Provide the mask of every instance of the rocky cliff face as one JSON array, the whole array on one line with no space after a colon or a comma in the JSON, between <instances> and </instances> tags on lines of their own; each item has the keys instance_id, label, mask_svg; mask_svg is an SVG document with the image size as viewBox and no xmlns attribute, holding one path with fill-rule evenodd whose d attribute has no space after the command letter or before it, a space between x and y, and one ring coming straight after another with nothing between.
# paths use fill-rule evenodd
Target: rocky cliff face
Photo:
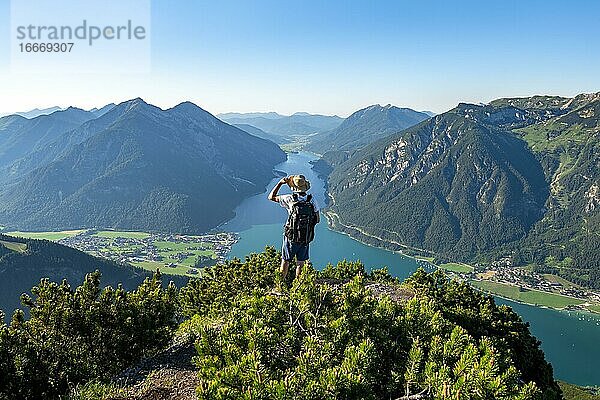
<instances>
[{"instance_id":1,"label":"rocky cliff face","mask_svg":"<svg viewBox=\"0 0 600 400\"><path fill-rule=\"evenodd\" d=\"M591 213L595 211L600 205L600 188L597 181L593 184L592 184L585 194L586 201L584 209L586 213Z\"/></svg>"}]
</instances>

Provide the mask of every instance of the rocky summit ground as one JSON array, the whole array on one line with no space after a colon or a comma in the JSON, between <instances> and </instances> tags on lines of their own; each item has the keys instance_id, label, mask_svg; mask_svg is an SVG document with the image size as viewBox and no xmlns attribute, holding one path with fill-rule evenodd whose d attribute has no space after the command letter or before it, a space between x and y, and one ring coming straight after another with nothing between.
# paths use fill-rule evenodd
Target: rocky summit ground
<instances>
[{"instance_id":1,"label":"rocky summit ground","mask_svg":"<svg viewBox=\"0 0 600 400\"><path fill-rule=\"evenodd\" d=\"M195 390L199 383L197 373L191 359L196 354L191 338L179 338L169 348L154 357L145 360L133 368L126 370L117 378L116 383L122 389L119 394L108 398L112 400L185 400L197 398Z\"/></svg>"}]
</instances>

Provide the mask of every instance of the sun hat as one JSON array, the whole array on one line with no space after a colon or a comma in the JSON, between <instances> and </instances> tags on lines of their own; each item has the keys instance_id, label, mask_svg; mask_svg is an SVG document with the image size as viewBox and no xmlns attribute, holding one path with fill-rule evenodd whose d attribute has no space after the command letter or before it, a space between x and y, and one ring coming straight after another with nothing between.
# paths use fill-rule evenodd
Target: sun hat
<instances>
[{"instance_id":1,"label":"sun hat","mask_svg":"<svg viewBox=\"0 0 600 400\"><path fill-rule=\"evenodd\" d=\"M305 192L309 190L310 188L310 182L306 180L305 176L303 175L293 175L289 177L287 182L289 187L290 187L293 192Z\"/></svg>"}]
</instances>

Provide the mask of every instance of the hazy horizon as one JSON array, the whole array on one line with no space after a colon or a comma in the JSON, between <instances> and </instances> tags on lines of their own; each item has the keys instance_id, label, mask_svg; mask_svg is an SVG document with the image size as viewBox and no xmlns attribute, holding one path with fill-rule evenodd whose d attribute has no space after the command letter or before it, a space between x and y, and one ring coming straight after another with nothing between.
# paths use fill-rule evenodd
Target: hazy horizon
<instances>
[{"instance_id":1,"label":"hazy horizon","mask_svg":"<svg viewBox=\"0 0 600 400\"><path fill-rule=\"evenodd\" d=\"M462 102L483 103L502 97L521 97L539 94L571 97L579 93L600 91L600 75L596 70L600 57L594 37L600 37L600 26L595 19L600 13L600 3L588 0L565 3L558 0L490 3L473 1L421 3L384 0L376 2L349 1L344 3L310 1L291 3L268 0L253 2L190 2L175 8L168 2L153 0L151 4L151 66L149 72L114 73L110 72L51 73L44 70L33 72L14 71L11 67L10 53L12 36L10 2L0 3L0 21L5 33L0 36L0 113L73 105L87 109L138 97L165 109L188 99L214 114L229 112L277 112L287 116L299 111L344 116L371 104L387 104L442 113ZM130 60L133 69L138 60Z\"/></svg>"},{"instance_id":2,"label":"hazy horizon","mask_svg":"<svg viewBox=\"0 0 600 400\"><path fill-rule=\"evenodd\" d=\"M486 101L459 101L453 106L445 110L437 112L431 109L419 109L408 105L404 105L389 103L380 103L366 104L344 114L329 114L317 111L314 112L302 110L284 113L274 109L238 111L234 110L215 112L206 108L200 103L190 100L184 100L168 105L163 105L151 102L144 98L138 96L117 101L111 101L89 107L85 107L74 104L60 105L34 106L27 109L6 111L0 110L0 117L16 114L32 112L37 110L41 111L55 107L59 107L63 110L69 107L76 107L84 110L99 109L112 103L118 104L132 100L139 97L147 103L158 107L164 110L174 107L182 102L190 101L206 111L216 116L223 114L229 114L276 113L282 116L288 116L299 113L308 113L314 115L337 116L342 118L346 118L357 111L373 105L377 105L384 106L389 104L401 108L409 108L421 112L432 112L436 114L441 114L455 107L460 103L477 104L486 104L499 98L493 98ZM538 93L522 96L504 96L504 98L543 96L556 96L570 98L580 94L585 94L598 93L595 91L588 91L570 95L552 94Z\"/></svg>"}]
</instances>

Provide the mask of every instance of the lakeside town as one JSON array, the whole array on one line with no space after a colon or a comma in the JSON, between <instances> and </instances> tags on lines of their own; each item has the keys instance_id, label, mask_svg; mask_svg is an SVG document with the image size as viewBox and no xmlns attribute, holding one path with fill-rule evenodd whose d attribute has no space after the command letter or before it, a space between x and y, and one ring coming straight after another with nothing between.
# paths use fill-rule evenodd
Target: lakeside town
<instances>
[{"instance_id":1,"label":"lakeside town","mask_svg":"<svg viewBox=\"0 0 600 400\"><path fill-rule=\"evenodd\" d=\"M537 273L525 267L520 267L513 265L511 257L506 257L488 264L481 264L469 265L462 263L450 262L437 265L433 263L435 257L428 256L416 256L417 264L429 271L436 268L444 270L449 276L469 283L479 290L515 301L537 306L568 310L600 313L600 292L580 286L556 275ZM362 231L358 228L341 224L338 215L331 211L325 212L329 224L335 228L343 227L342 231L347 232L353 230L361 235L386 242L380 238ZM393 244L405 247L402 243L393 242ZM419 253L422 249L408 249ZM356 233L350 235L356 239Z\"/></svg>"},{"instance_id":2,"label":"lakeside town","mask_svg":"<svg viewBox=\"0 0 600 400\"><path fill-rule=\"evenodd\" d=\"M166 273L186 275L196 275L200 273L201 268L213 265L226 259L232 247L239 239L236 233L222 232L199 235L163 234L154 234L142 232L126 232L85 230L77 234L59 239L58 243L77 249L96 256L106 258L122 264L129 264L150 270L160 269Z\"/></svg>"},{"instance_id":3,"label":"lakeside town","mask_svg":"<svg viewBox=\"0 0 600 400\"><path fill-rule=\"evenodd\" d=\"M525 293L530 292L539 293L540 305L544 305L571 310L593 311L598 312L598 303L600 303L600 293L580 286L554 275L548 274L542 274L520 267L512 266L511 258L507 257L487 265L476 264L471 271L445 271L459 279L468 281L481 289L503 296L502 292L511 293L507 291L499 290L504 286L512 288L514 293ZM565 296L561 301L552 300L548 303L544 300L560 298L557 296ZM515 296L506 294L506 297L519 301ZM543 297L544 293L548 296Z\"/></svg>"}]
</instances>

